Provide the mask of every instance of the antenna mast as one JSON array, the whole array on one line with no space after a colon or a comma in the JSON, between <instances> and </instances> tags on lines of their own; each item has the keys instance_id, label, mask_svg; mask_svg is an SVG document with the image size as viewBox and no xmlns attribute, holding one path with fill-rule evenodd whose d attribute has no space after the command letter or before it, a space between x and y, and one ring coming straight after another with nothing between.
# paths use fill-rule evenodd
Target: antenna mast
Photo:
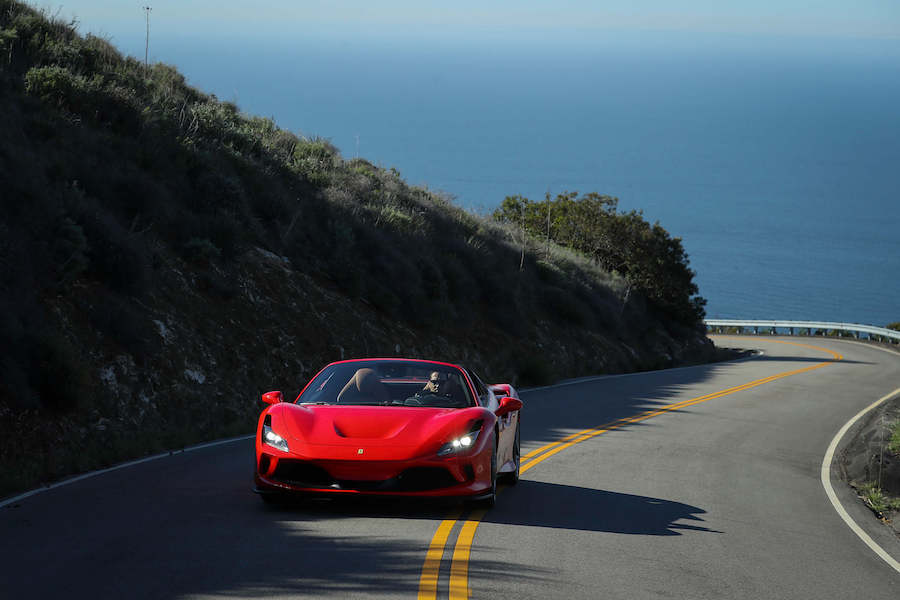
<instances>
[{"instance_id":1,"label":"antenna mast","mask_svg":"<svg viewBox=\"0 0 900 600\"><path fill-rule=\"evenodd\" d=\"M143 9L145 13L146 17L146 28L145 51L145 69L148 69L148 57L149 43L150 21L150 13L152 9L150 6L144 6Z\"/></svg>"}]
</instances>

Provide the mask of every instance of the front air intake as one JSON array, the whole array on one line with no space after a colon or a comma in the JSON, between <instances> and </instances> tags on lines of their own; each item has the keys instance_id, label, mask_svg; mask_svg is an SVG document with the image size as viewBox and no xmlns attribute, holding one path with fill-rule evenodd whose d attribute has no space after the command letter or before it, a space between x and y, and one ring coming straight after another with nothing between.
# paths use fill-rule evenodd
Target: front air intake
<instances>
[{"instance_id":1,"label":"front air intake","mask_svg":"<svg viewBox=\"0 0 900 600\"><path fill-rule=\"evenodd\" d=\"M272 476L273 479L286 483L299 486L312 487L329 487L336 483L326 470L319 466L306 461L290 459L280 459Z\"/></svg>"},{"instance_id":2,"label":"front air intake","mask_svg":"<svg viewBox=\"0 0 900 600\"><path fill-rule=\"evenodd\" d=\"M264 474L268 471L271 463L271 457L266 454L262 454L260 458L258 469L259 473Z\"/></svg>"}]
</instances>

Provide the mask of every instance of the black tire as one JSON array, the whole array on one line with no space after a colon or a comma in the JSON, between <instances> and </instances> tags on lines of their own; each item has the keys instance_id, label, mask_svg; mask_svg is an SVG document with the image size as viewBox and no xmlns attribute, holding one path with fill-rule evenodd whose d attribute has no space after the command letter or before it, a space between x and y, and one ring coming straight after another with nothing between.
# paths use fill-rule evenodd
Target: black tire
<instances>
[{"instance_id":1,"label":"black tire","mask_svg":"<svg viewBox=\"0 0 900 600\"><path fill-rule=\"evenodd\" d=\"M479 500L476 504L478 507L488 509L494 507L496 503L497 491L497 482L498 478L497 467L497 441L495 436L495 440L491 457L491 487L487 496Z\"/></svg>"},{"instance_id":2,"label":"black tire","mask_svg":"<svg viewBox=\"0 0 900 600\"><path fill-rule=\"evenodd\" d=\"M258 472L254 470L254 491L265 505L270 506L279 505L284 503L285 495L280 492L267 489L261 489L259 485Z\"/></svg>"},{"instance_id":3,"label":"black tire","mask_svg":"<svg viewBox=\"0 0 900 600\"><path fill-rule=\"evenodd\" d=\"M517 423L515 437L513 452L513 459L515 463L515 471L503 474L503 481L509 485L515 485L520 479L521 454L520 443L520 423Z\"/></svg>"},{"instance_id":4,"label":"black tire","mask_svg":"<svg viewBox=\"0 0 900 600\"><path fill-rule=\"evenodd\" d=\"M264 492L258 494L263 503L268 506L281 506L287 503L287 498L284 494L275 492Z\"/></svg>"}]
</instances>

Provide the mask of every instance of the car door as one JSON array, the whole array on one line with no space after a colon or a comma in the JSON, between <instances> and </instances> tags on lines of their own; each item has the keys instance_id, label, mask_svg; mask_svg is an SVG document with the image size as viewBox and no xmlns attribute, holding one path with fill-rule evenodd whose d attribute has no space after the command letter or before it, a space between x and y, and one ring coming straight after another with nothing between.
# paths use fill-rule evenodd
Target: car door
<instances>
[{"instance_id":1,"label":"car door","mask_svg":"<svg viewBox=\"0 0 900 600\"><path fill-rule=\"evenodd\" d=\"M515 427L517 423L518 413L514 412L498 418L498 438L497 442L498 454L498 467L512 460L515 434ZM484 384L478 375L472 372L472 378L481 405L495 413L499 407L499 400L490 388Z\"/></svg>"}]
</instances>

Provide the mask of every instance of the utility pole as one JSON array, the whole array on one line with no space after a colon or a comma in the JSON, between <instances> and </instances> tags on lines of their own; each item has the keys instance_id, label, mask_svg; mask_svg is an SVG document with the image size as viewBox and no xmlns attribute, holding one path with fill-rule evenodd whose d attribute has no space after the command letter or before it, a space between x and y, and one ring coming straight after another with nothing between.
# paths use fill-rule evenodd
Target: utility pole
<instances>
[{"instance_id":1,"label":"utility pole","mask_svg":"<svg viewBox=\"0 0 900 600\"><path fill-rule=\"evenodd\" d=\"M526 247L526 241L525 218L525 206L524 201L521 206L521 235L522 239L521 254L519 269L520 272L524 271L524 263Z\"/></svg>"},{"instance_id":2,"label":"utility pole","mask_svg":"<svg viewBox=\"0 0 900 600\"><path fill-rule=\"evenodd\" d=\"M545 199L547 206L547 217L546 240L546 259L549 264L550 262L550 236L551 214L551 205L550 192L549 187L545 195Z\"/></svg>"},{"instance_id":3,"label":"utility pole","mask_svg":"<svg viewBox=\"0 0 900 600\"><path fill-rule=\"evenodd\" d=\"M148 58L149 44L150 22L150 13L152 9L150 6L144 6L143 9L145 13L146 19L146 27L145 50L145 70L148 70Z\"/></svg>"}]
</instances>

